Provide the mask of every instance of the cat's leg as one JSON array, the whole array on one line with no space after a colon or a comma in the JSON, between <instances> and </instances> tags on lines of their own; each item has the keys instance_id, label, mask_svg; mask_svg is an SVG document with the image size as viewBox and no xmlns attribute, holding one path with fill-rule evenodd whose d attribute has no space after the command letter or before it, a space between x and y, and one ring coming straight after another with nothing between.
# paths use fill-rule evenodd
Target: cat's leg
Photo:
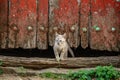
<instances>
[{"instance_id":1,"label":"cat's leg","mask_svg":"<svg viewBox=\"0 0 120 80\"><path fill-rule=\"evenodd\" d=\"M64 58L64 54L66 53L62 52L61 52L60 56L60 60L66 60Z\"/></svg>"},{"instance_id":2,"label":"cat's leg","mask_svg":"<svg viewBox=\"0 0 120 80\"><path fill-rule=\"evenodd\" d=\"M66 48L68 47L64 48L64 59L67 59L68 57L68 48Z\"/></svg>"},{"instance_id":3,"label":"cat's leg","mask_svg":"<svg viewBox=\"0 0 120 80\"><path fill-rule=\"evenodd\" d=\"M64 59L67 59L68 57L68 51L66 51L64 55Z\"/></svg>"},{"instance_id":4,"label":"cat's leg","mask_svg":"<svg viewBox=\"0 0 120 80\"><path fill-rule=\"evenodd\" d=\"M59 62L60 60L59 54L57 50L55 49L54 48L54 52L56 60Z\"/></svg>"},{"instance_id":5,"label":"cat's leg","mask_svg":"<svg viewBox=\"0 0 120 80\"><path fill-rule=\"evenodd\" d=\"M63 49L60 55L60 59L62 60L65 60L67 56L66 52L65 48L64 51Z\"/></svg>"}]
</instances>

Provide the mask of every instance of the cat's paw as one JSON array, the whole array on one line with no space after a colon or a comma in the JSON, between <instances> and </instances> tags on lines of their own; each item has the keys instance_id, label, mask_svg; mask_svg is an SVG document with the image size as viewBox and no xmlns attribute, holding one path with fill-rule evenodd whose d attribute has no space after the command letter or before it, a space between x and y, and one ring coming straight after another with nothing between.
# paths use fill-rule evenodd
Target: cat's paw
<instances>
[{"instance_id":1,"label":"cat's paw","mask_svg":"<svg viewBox=\"0 0 120 80\"><path fill-rule=\"evenodd\" d=\"M61 61L60 60L60 58L56 58L57 62Z\"/></svg>"},{"instance_id":2,"label":"cat's paw","mask_svg":"<svg viewBox=\"0 0 120 80\"><path fill-rule=\"evenodd\" d=\"M61 58L60 60L67 60L65 58Z\"/></svg>"}]
</instances>

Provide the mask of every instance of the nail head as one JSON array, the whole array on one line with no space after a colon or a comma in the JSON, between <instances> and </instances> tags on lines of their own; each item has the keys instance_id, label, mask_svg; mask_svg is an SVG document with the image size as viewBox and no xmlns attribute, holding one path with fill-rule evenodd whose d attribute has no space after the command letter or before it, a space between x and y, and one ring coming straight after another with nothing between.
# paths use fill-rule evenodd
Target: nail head
<instances>
[{"instance_id":1,"label":"nail head","mask_svg":"<svg viewBox=\"0 0 120 80\"><path fill-rule=\"evenodd\" d=\"M42 26L39 28L44 31L44 27Z\"/></svg>"},{"instance_id":2,"label":"nail head","mask_svg":"<svg viewBox=\"0 0 120 80\"><path fill-rule=\"evenodd\" d=\"M115 27L111 27L113 28L110 30L115 31L116 30Z\"/></svg>"},{"instance_id":3,"label":"nail head","mask_svg":"<svg viewBox=\"0 0 120 80\"><path fill-rule=\"evenodd\" d=\"M33 30L32 26L28 26L28 30L30 31Z\"/></svg>"},{"instance_id":4,"label":"nail head","mask_svg":"<svg viewBox=\"0 0 120 80\"><path fill-rule=\"evenodd\" d=\"M87 32L87 28L85 27L83 28L82 29L83 32Z\"/></svg>"},{"instance_id":5,"label":"nail head","mask_svg":"<svg viewBox=\"0 0 120 80\"><path fill-rule=\"evenodd\" d=\"M17 31L18 29L15 25L13 28L14 31Z\"/></svg>"}]
</instances>

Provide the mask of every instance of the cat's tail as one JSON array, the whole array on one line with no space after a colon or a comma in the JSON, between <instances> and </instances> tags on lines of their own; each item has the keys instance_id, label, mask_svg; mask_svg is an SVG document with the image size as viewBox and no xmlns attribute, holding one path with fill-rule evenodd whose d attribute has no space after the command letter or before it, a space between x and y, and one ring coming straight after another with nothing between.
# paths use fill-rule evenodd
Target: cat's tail
<instances>
[{"instance_id":1,"label":"cat's tail","mask_svg":"<svg viewBox=\"0 0 120 80\"><path fill-rule=\"evenodd\" d=\"M68 50L72 56L72 57L76 57L75 56L71 48L69 47L71 46L68 46Z\"/></svg>"}]
</instances>

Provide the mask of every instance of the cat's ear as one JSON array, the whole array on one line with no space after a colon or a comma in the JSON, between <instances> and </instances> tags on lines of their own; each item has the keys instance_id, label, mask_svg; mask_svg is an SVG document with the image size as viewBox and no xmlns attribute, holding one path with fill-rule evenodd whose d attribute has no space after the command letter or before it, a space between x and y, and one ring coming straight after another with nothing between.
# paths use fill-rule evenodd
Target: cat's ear
<instances>
[{"instance_id":1,"label":"cat's ear","mask_svg":"<svg viewBox=\"0 0 120 80\"><path fill-rule=\"evenodd\" d=\"M67 36L65 32L63 35L66 40L66 38Z\"/></svg>"},{"instance_id":2,"label":"cat's ear","mask_svg":"<svg viewBox=\"0 0 120 80\"><path fill-rule=\"evenodd\" d=\"M56 31L55 34L55 36L58 36L59 35Z\"/></svg>"}]
</instances>

